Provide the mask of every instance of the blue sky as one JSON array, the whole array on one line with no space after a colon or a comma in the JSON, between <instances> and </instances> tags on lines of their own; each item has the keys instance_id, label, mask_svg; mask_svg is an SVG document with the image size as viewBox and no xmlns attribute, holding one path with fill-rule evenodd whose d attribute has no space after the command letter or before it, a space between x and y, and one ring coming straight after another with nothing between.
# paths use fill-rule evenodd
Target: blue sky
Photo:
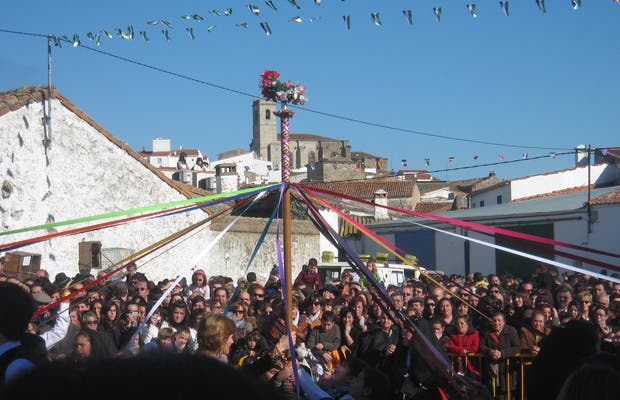
<instances>
[{"instance_id":1,"label":"blue sky","mask_svg":"<svg viewBox=\"0 0 620 400\"><path fill-rule=\"evenodd\" d=\"M556 153L583 143L598 147L619 146L620 62L620 5L609 0L584 1L581 9L573 11L570 0L547 0L547 13L540 12L535 0L510 1L510 17L505 16L497 1L397 0L323 0L319 6L312 0L297 0L301 9L294 8L287 0L272 0L278 11L271 10L262 0L250 0L260 8L259 16L252 15L246 7L251 1L111 1L92 3L71 0L60 2L11 2L3 7L0 29L40 34L79 35L83 44L115 55L251 95L259 96L258 77L264 69L278 69L284 78L305 83L309 100L304 108L406 130L475 140L555 149ZM66 45L53 49L53 83L61 92L113 134L136 149L150 149L153 137L170 137L174 147L198 148L212 159L220 152L235 148L248 148L251 140L251 97L168 75L83 48ZM354 149L389 157L392 169L400 170L402 158L408 160L408 168L446 169L499 161L500 152L508 160L549 154L550 149L516 148L440 139L333 118L299 109L291 123L291 132L308 133L350 140ZM0 91L47 82L47 39L0 32ZM486 175L492 167L500 178L509 178L573 166L573 157L567 156L436 174L440 178L456 179ZM113 31L116 26L126 31L132 24L136 37L132 40L102 38L100 48L86 37L87 32ZM163 19L171 22L169 43L163 38L161 23L151 27L145 21ZM215 16L208 11L232 8L232 16ZM474 1L479 18L473 19L465 4ZM370 12L378 12L383 25L375 26L371 21ZM266 36L259 24L267 20L274 34ZM409 25L401 10L413 10L413 25ZM205 21L183 20L180 15L202 15ZM441 22L436 22L432 7L442 7ZM345 28L342 15L351 15L351 30ZM195 41L190 39L185 27L194 27ZM144 29L151 40L147 44L138 33ZM288 20L296 15L305 21L299 25ZM234 26L247 21L249 28Z\"/></svg>"}]
</instances>

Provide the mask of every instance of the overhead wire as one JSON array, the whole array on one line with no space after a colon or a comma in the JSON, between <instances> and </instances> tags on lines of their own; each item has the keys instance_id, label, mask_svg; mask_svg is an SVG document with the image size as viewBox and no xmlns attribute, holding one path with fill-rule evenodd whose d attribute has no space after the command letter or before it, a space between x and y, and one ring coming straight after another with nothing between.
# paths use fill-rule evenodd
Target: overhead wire
<instances>
[{"instance_id":1,"label":"overhead wire","mask_svg":"<svg viewBox=\"0 0 620 400\"><path fill-rule=\"evenodd\" d=\"M437 134L418 130L397 127L390 125L363 120L359 119L299 106L291 105L290 107L303 111L359 124L369 126L380 128L397 132L449 140L502 147L528 149L551 150L571 150L573 149L562 147L554 147L523 145L511 143L504 143ZM210 82L149 64L105 51L86 45L80 43L79 47L110 57L159 72L165 74L236 94L257 99L260 98L254 94ZM0 29L0 33L8 33L41 37L47 38L51 36L68 43L72 43L70 40L53 35L48 35Z\"/></svg>"}]
</instances>

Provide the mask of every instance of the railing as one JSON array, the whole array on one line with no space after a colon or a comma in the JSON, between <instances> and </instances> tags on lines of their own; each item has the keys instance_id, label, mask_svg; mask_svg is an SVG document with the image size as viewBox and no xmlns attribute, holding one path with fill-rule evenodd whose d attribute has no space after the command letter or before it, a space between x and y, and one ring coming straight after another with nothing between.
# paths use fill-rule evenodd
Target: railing
<instances>
[{"instance_id":1,"label":"railing","mask_svg":"<svg viewBox=\"0 0 620 400\"><path fill-rule=\"evenodd\" d=\"M484 383L486 373L485 369L489 368L489 359L482 353L476 352L463 355L451 353L450 358L453 369L457 373L466 375L488 386L494 399L498 397L498 388L501 387L500 380L505 380L506 395L505 399L509 400L516 398L521 400L525 400L525 381L526 369L533 364L534 355L517 353L515 356L509 357L498 362L498 374ZM511 388L515 378L518 382L514 390L514 396ZM500 370L507 372L500 374Z\"/></svg>"}]
</instances>

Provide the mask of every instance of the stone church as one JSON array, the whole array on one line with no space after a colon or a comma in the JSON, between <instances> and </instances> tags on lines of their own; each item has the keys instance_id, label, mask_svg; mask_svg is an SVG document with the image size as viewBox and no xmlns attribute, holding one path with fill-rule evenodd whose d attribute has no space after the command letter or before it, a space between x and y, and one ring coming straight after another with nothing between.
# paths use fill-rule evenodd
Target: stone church
<instances>
[{"instance_id":1,"label":"stone church","mask_svg":"<svg viewBox=\"0 0 620 400\"><path fill-rule=\"evenodd\" d=\"M388 159L363 152L353 152L349 140L344 140L304 133L290 133L290 141L292 177L293 181L296 173L304 176L307 170L307 181L333 181L363 179L387 172ZM275 169L280 169L281 151L279 128L279 119L273 114L277 110L275 102L258 99L253 102L253 135L250 149L261 159L273 162Z\"/></svg>"}]
</instances>

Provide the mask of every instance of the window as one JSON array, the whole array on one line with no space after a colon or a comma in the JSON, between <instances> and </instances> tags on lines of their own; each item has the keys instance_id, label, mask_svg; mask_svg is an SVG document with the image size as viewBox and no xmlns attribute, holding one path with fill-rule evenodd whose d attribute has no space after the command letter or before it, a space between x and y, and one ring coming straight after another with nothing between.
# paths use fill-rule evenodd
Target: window
<instances>
[{"instance_id":1,"label":"window","mask_svg":"<svg viewBox=\"0 0 620 400\"><path fill-rule=\"evenodd\" d=\"M497 204L502 204L502 195L498 195L497 198Z\"/></svg>"},{"instance_id":2,"label":"window","mask_svg":"<svg viewBox=\"0 0 620 400\"><path fill-rule=\"evenodd\" d=\"M271 116L271 111L268 109L266 109L265 112L265 119L269 120Z\"/></svg>"},{"instance_id":3,"label":"window","mask_svg":"<svg viewBox=\"0 0 620 400\"><path fill-rule=\"evenodd\" d=\"M485 205L485 204L484 200L481 200L480 203L480 207L484 207Z\"/></svg>"}]
</instances>

